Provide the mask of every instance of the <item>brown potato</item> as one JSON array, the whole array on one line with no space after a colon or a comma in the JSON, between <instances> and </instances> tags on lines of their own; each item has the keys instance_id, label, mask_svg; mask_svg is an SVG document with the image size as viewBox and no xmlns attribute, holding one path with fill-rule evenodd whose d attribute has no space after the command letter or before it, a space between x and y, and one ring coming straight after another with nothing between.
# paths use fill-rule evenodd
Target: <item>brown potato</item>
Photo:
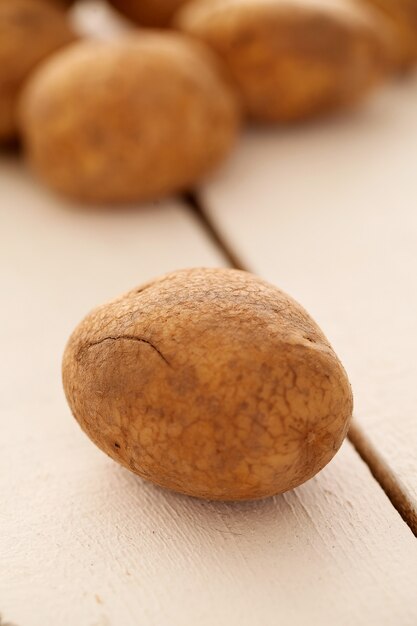
<instances>
[{"instance_id":1,"label":"brown potato","mask_svg":"<svg viewBox=\"0 0 417 626\"><path fill-rule=\"evenodd\" d=\"M119 11L132 20L144 26L151 27L164 27L169 25L173 16L180 6L184 4L186 0L110 0L110 3Z\"/></svg>"},{"instance_id":2,"label":"brown potato","mask_svg":"<svg viewBox=\"0 0 417 626\"><path fill-rule=\"evenodd\" d=\"M11 139L16 135L17 129L16 115L18 98L22 85L27 77L37 64L56 50L72 41L75 37L68 23L64 12L47 0L0 0L0 142Z\"/></svg>"},{"instance_id":3,"label":"brown potato","mask_svg":"<svg viewBox=\"0 0 417 626\"><path fill-rule=\"evenodd\" d=\"M359 0L360 2L377 8L389 20L393 27L394 33L393 41L394 45L395 61L397 66L405 69L417 63L417 0Z\"/></svg>"},{"instance_id":4,"label":"brown potato","mask_svg":"<svg viewBox=\"0 0 417 626\"><path fill-rule=\"evenodd\" d=\"M88 42L75 45L47 63L29 84L22 101L22 129L30 160L43 180L53 188L67 195L92 202L113 202L152 199L187 188L216 166L232 148L239 126L239 111L234 92L223 76L215 58L205 46L177 33L151 33L147 31L112 43Z\"/></svg>"},{"instance_id":5,"label":"brown potato","mask_svg":"<svg viewBox=\"0 0 417 626\"><path fill-rule=\"evenodd\" d=\"M352 411L352 395L346 373L322 332L302 307L279 289L246 272L224 269L193 269L174 272L130 292L90 313L73 333L66 348L63 361L63 379L66 395L74 416L91 439L111 457L137 474L159 485L190 495L211 499L234 500L262 498L288 490L311 478L331 460L345 437Z\"/></svg>"},{"instance_id":6,"label":"brown potato","mask_svg":"<svg viewBox=\"0 0 417 626\"><path fill-rule=\"evenodd\" d=\"M75 0L49 0L51 1L65 6L69 6L73 4L74 4Z\"/></svg>"},{"instance_id":7,"label":"brown potato","mask_svg":"<svg viewBox=\"0 0 417 626\"><path fill-rule=\"evenodd\" d=\"M348 0L236 0L197 0L184 7L177 16L176 23L179 28L205 41L221 55L237 85L249 115L257 120L286 122L301 120L352 104L365 95L384 75L387 63L385 37L379 33L381 24L372 20L368 12L360 6Z\"/></svg>"}]
</instances>

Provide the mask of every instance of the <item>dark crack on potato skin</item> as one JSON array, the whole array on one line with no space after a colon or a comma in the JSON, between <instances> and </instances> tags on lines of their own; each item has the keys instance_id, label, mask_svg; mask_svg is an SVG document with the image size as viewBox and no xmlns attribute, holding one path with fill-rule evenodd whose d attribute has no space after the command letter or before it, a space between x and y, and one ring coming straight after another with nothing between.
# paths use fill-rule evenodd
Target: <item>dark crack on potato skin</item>
<instances>
[{"instance_id":1,"label":"dark crack on potato skin","mask_svg":"<svg viewBox=\"0 0 417 626\"><path fill-rule=\"evenodd\" d=\"M89 343L82 347L81 352L85 349L88 349L96 346L106 341L132 341L144 343L152 347L159 355L166 364L170 366L169 362L159 349L150 341L142 337L131 335L119 335L117 336L107 336L99 340ZM80 352L77 357L78 360L82 358Z\"/></svg>"},{"instance_id":2,"label":"dark crack on potato skin","mask_svg":"<svg viewBox=\"0 0 417 626\"><path fill-rule=\"evenodd\" d=\"M147 285L146 290L136 289L92 311L75 330L66 348L63 364L64 387L72 412L88 436L107 454L132 471L157 484L186 494L210 499L237 500L261 498L288 490L311 478L331 460L346 435L352 411L352 393L345 371L322 332L302 307L277 288L246 272L223 269L195 269L175 272Z\"/></svg>"}]
</instances>

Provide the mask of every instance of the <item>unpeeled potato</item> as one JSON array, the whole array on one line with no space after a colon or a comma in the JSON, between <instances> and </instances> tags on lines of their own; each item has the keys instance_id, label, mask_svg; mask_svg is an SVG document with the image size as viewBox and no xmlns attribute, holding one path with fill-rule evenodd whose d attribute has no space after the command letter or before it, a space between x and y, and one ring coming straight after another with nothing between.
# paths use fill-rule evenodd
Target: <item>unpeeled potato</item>
<instances>
[{"instance_id":1,"label":"unpeeled potato","mask_svg":"<svg viewBox=\"0 0 417 626\"><path fill-rule=\"evenodd\" d=\"M381 32L381 23L359 5L347 0L231 0L197 0L185 6L176 17L176 25L184 31L205 41L221 56L235 81L248 114L256 120L286 122L301 120L349 105L364 97L384 75L387 63L385 34Z\"/></svg>"},{"instance_id":2,"label":"unpeeled potato","mask_svg":"<svg viewBox=\"0 0 417 626\"><path fill-rule=\"evenodd\" d=\"M288 490L311 478L331 460L345 437L352 411L352 393L346 373L324 335L305 310L284 292L249 273L225 269L193 269L175 272L148 283L92 311L75 330L68 343L63 360L63 379L66 396L75 417L88 436L107 454L132 471L157 484L185 494L211 499L238 500L261 498Z\"/></svg>"},{"instance_id":3,"label":"unpeeled potato","mask_svg":"<svg viewBox=\"0 0 417 626\"><path fill-rule=\"evenodd\" d=\"M169 25L173 16L180 6L184 4L186 0L110 0L110 3L119 11L132 20L144 26L151 27L164 27Z\"/></svg>"},{"instance_id":4,"label":"unpeeled potato","mask_svg":"<svg viewBox=\"0 0 417 626\"><path fill-rule=\"evenodd\" d=\"M77 44L56 57L36 74L24 94L21 111L22 132L30 161L42 179L54 189L66 195L90 202L120 202L152 199L187 188L209 172L224 158L233 145L239 127L240 113L234 92L225 78L212 53L203 45L178 33L162 33L147 31L111 43L91 42Z\"/></svg>"},{"instance_id":5,"label":"unpeeled potato","mask_svg":"<svg viewBox=\"0 0 417 626\"><path fill-rule=\"evenodd\" d=\"M13 138L17 131L17 102L22 85L37 64L56 50L72 41L75 37L68 23L64 11L48 0L0 0L0 142Z\"/></svg>"},{"instance_id":6,"label":"unpeeled potato","mask_svg":"<svg viewBox=\"0 0 417 626\"><path fill-rule=\"evenodd\" d=\"M411 67L417 63L417 0L358 0L361 2L376 8L389 20L393 27L394 35L393 39L395 60L398 67L403 68Z\"/></svg>"}]
</instances>

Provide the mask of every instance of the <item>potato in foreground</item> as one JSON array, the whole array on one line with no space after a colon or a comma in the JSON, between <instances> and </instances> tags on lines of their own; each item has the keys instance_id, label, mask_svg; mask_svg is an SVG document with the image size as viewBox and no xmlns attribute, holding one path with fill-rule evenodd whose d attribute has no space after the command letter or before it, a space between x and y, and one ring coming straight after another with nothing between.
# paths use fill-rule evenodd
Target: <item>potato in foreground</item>
<instances>
[{"instance_id":1,"label":"potato in foreground","mask_svg":"<svg viewBox=\"0 0 417 626\"><path fill-rule=\"evenodd\" d=\"M127 17L143 26L152 27L165 27L169 25L173 16L180 6L184 4L187 0L109 0L113 6Z\"/></svg>"},{"instance_id":2,"label":"potato in foreground","mask_svg":"<svg viewBox=\"0 0 417 626\"><path fill-rule=\"evenodd\" d=\"M343 367L320 329L300 305L279 289L246 272L224 269L192 269L174 272L131 291L91 312L74 331L66 348L63 361L63 381L67 399L74 415L85 432L107 454L132 471L157 484L185 494L209 499L240 500L261 498L289 490L312 477L332 459L346 435L352 411L351 387Z\"/></svg>"},{"instance_id":3,"label":"potato in foreground","mask_svg":"<svg viewBox=\"0 0 417 626\"><path fill-rule=\"evenodd\" d=\"M235 81L247 111L252 118L262 121L288 122L302 120L350 105L364 97L385 74L388 51L380 22L359 5L348 0L228 0L197 0L185 6L176 17L176 24L182 30L205 41L221 56Z\"/></svg>"},{"instance_id":4,"label":"potato in foreground","mask_svg":"<svg viewBox=\"0 0 417 626\"><path fill-rule=\"evenodd\" d=\"M36 65L56 50L64 46L76 38L68 23L66 16L63 10L48 0L0 0L0 142L10 140L17 134L17 101L22 85Z\"/></svg>"},{"instance_id":5,"label":"potato in foreground","mask_svg":"<svg viewBox=\"0 0 417 626\"><path fill-rule=\"evenodd\" d=\"M393 43L395 59L397 66L405 69L411 67L417 63L417 0L358 0L361 2L377 8L391 23L393 27Z\"/></svg>"},{"instance_id":6,"label":"potato in foreground","mask_svg":"<svg viewBox=\"0 0 417 626\"><path fill-rule=\"evenodd\" d=\"M223 76L215 58L205 46L177 33L142 32L108 44L96 41L76 44L46 63L30 82L22 98L21 119L24 140L31 163L42 179L54 189L62 193L85 201L100 202L138 201L157 198L187 188L209 172L225 157L234 143L240 123L239 107L233 90Z\"/></svg>"}]
</instances>

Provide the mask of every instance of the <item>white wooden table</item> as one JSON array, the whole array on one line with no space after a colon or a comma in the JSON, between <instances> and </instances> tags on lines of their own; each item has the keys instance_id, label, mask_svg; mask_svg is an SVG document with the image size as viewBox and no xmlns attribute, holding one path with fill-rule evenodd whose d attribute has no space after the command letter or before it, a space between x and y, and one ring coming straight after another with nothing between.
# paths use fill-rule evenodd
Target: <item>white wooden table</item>
<instances>
[{"instance_id":1,"label":"white wooden table","mask_svg":"<svg viewBox=\"0 0 417 626\"><path fill-rule=\"evenodd\" d=\"M313 480L290 493L257 503L229 504L202 502L158 489L116 465L89 442L72 419L61 389L60 360L68 334L88 309L155 275L182 267L227 265L227 256L189 206L179 199L108 213L86 213L43 190L15 157L4 155L0 162L0 271L2 284L0 394L0 612L5 623L21 626L411 626L417 625L417 543L411 529L417 526L417 79L387 87L369 105L344 117L295 130L249 130L226 166L196 192L198 198L217 233L247 266L297 297L320 323L347 367L356 396L355 425L351 438L358 450L348 440L332 463Z\"/></svg>"}]
</instances>

